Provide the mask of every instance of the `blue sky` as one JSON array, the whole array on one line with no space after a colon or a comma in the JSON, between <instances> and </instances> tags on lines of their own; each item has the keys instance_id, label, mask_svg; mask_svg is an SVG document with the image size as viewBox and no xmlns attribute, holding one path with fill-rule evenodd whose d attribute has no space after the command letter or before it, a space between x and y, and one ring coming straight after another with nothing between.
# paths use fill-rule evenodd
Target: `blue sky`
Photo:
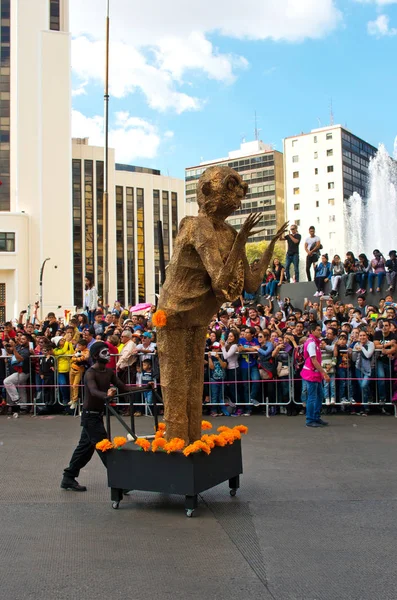
<instances>
[{"instance_id":1,"label":"blue sky","mask_svg":"<svg viewBox=\"0 0 397 600\"><path fill-rule=\"evenodd\" d=\"M111 142L116 148L116 160L161 169L162 173L183 178L185 167L227 155L228 151L238 148L243 135L248 142L254 138L254 111L257 111L261 139L282 151L282 138L330 124L330 103L332 98L334 119L374 145L383 141L391 154L397 132L397 82L395 70L397 43L397 0L278 0L276 9L272 0L247 0L243 3L232 0L202 0L200 14L187 8L182 0L148 0L137 20L137 0L111 0ZM90 136L90 143L102 143L103 59L103 14L98 13L98 0L85 0L84 9L78 0L71 0L71 15L73 71L73 135Z\"/></svg>"}]
</instances>

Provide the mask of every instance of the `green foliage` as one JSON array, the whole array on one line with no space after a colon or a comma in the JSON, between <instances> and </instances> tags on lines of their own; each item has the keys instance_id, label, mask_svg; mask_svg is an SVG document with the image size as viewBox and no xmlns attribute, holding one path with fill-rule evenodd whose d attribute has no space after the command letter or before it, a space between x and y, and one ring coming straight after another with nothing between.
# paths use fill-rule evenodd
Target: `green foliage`
<instances>
[{"instance_id":1,"label":"green foliage","mask_svg":"<svg viewBox=\"0 0 397 600\"><path fill-rule=\"evenodd\" d=\"M250 264L256 259L258 259L262 256L269 244L269 242L265 241L258 242L246 243L246 253L248 260ZM276 243L273 255L273 258L278 258L284 266L285 264L286 252L285 247L285 243L281 242Z\"/></svg>"}]
</instances>

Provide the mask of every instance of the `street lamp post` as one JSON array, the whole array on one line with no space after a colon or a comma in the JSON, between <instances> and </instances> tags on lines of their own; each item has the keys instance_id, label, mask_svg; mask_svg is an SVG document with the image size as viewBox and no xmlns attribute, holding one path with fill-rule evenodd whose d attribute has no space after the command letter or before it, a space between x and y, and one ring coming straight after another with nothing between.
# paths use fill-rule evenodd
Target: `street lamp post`
<instances>
[{"instance_id":1,"label":"street lamp post","mask_svg":"<svg viewBox=\"0 0 397 600\"><path fill-rule=\"evenodd\" d=\"M42 320L43 316L43 278L44 268L47 261L51 260L50 258L46 258L43 262L41 266L40 275L39 286L40 290L39 294L40 310L40 320Z\"/></svg>"},{"instance_id":2,"label":"street lamp post","mask_svg":"<svg viewBox=\"0 0 397 600\"><path fill-rule=\"evenodd\" d=\"M109 186L108 147L109 142L108 138L109 128L109 31L110 27L109 8L109 0L106 0L106 31L105 54L105 75L104 98L104 178L103 201L103 279L104 289L103 300L104 306L108 305L109 284L108 267L108 191Z\"/></svg>"}]
</instances>

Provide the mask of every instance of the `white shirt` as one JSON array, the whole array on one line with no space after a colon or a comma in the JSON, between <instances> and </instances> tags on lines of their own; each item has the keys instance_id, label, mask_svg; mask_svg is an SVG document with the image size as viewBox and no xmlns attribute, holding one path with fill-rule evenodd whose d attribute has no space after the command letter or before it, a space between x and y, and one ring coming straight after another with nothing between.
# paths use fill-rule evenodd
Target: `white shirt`
<instances>
[{"instance_id":1,"label":"white shirt","mask_svg":"<svg viewBox=\"0 0 397 600\"><path fill-rule=\"evenodd\" d=\"M310 236L305 240L305 244L307 244L307 249L310 251L312 245L321 241L319 237L318 236L310 237Z\"/></svg>"},{"instance_id":2,"label":"white shirt","mask_svg":"<svg viewBox=\"0 0 397 600\"><path fill-rule=\"evenodd\" d=\"M316 343L313 341L311 341L307 346L307 351L309 355L311 358L314 357L316 358Z\"/></svg>"}]
</instances>

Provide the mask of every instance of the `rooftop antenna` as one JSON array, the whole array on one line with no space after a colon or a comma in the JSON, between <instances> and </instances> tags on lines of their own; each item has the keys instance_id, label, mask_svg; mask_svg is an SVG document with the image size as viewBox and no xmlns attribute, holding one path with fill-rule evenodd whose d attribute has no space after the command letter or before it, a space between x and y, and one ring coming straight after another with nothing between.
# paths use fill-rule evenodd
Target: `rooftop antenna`
<instances>
[{"instance_id":1,"label":"rooftop antenna","mask_svg":"<svg viewBox=\"0 0 397 600\"><path fill-rule=\"evenodd\" d=\"M319 117L317 117L318 123L320 128L322 126L321 121Z\"/></svg>"},{"instance_id":2,"label":"rooftop antenna","mask_svg":"<svg viewBox=\"0 0 397 600\"><path fill-rule=\"evenodd\" d=\"M246 136L245 134L241 134L241 138L240 138L241 140L242 145L244 143L246 143Z\"/></svg>"},{"instance_id":3,"label":"rooftop antenna","mask_svg":"<svg viewBox=\"0 0 397 600\"><path fill-rule=\"evenodd\" d=\"M254 114L254 119L255 123L254 136L256 141L259 141L259 132L262 130L258 129L257 117L257 113L255 109Z\"/></svg>"},{"instance_id":4,"label":"rooftop antenna","mask_svg":"<svg viewBox=\"0 0 397 600\"><path fill-rule=\"evenodd\" d=\"M334 120L333 105L332 98L331 96L330 103L330 125L333 126L334 124Z\"/></svg>"}]
</instances>

